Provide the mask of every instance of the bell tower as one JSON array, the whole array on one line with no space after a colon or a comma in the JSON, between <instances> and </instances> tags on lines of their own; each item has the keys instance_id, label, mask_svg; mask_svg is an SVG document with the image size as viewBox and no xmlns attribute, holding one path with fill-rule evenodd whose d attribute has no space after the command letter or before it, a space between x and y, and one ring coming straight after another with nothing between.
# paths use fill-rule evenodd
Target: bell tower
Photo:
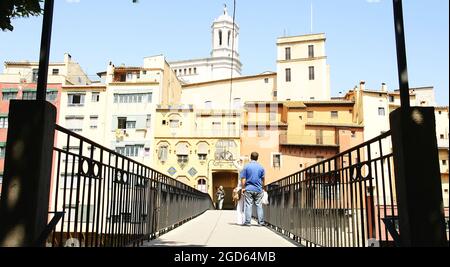
<instances>
[{"instance_id":1,"label":"bell tower","mask_svg":"<svg viewBox=\"0 0 450 267\"><path fill-rule=\"evenodd\" d=\"M211 57L215 58L220 57L226 57L231 58L233 52L235 59L239 60L238 48L239 40L239 27L237 24L233 24L233 18L228 14L228 10L226 5L224 5L224 9L222 14L213 22L212 27L212 48ZM234 32L234 39L233 36L233 30Z\"/></svg>"}]
</instances>

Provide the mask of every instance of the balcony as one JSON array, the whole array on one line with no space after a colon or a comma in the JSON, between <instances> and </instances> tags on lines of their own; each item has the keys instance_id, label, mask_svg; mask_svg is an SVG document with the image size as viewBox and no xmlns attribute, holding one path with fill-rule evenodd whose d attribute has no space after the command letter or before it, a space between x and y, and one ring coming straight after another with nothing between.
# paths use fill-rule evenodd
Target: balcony
<instances>
[{"instance_id":1,"label":"balcony","mask_svg":"<svg viewBox=\"0 0 450 267\"><path fill-rule=\"evenodd\" d=\"M291 146L314 147L324 147L339 148L339 144L336 141L336 140L335 136L326 136L304 135L289 135L283 134L285 135L280 135L280 145Z\"/></svg>"}]
</instances>

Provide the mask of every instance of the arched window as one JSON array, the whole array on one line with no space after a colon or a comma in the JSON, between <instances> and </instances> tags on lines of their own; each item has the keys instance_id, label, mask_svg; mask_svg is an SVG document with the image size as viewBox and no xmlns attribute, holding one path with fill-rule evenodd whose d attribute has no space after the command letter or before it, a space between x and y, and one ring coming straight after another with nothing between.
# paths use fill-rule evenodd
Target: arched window
<instances>
[{"instance_id":1,"label":"arched window","mask_svg":"<svg viewBox=\"0 0 450 267\"><path fill-rule=\"evenodd\" d=\"M219 30L219 45L222 46L222 30Z\"/></svg>"},{"instance_id":2,"label":"arched window","mask_svg":"<svg viewBox=\"0 0 450 267\"><path fill-rule=\"evenodd\" d=\"M231 36L231 31L228 31L228 46L230 46Z\"/></svg>"},{"instance_id":3,"label":"arched window","mask_svg":"<svg viewBox=\"0 0 450 267\"><path fill-rule=\"evenodd\" d=\"M200 142L198 145L197 149L197 153L200 161L203 161L207 159L209 147L208 143L204 142Z\"/></svg>"},{"instance_id":4,"label":"arched window","mask_svg":"<svg viewBox=\"0 0 450 267\"><path fill-rule=\"evenodd\" d=\"M202 192L205 193L207 193L207 184L206 179L202 178L198 180L197 185L197 189Z\"/></svg>"}]
</instances>

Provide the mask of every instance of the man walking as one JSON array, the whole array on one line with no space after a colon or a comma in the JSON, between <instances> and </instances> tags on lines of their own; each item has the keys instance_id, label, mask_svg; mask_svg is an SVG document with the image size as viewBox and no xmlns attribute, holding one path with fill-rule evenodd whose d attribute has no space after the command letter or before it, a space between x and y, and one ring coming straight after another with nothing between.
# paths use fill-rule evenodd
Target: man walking
<instances>
[{"instance_id":1,"label":"man walking","mask_svg":"<svg viewBox=\"0 0 450 267\"><path fill-rule=\"evenodd\" d=\"M258 223L261 227L265 225L262 205L263 193L263 188L265 184L265 170L258 162L259 155L256 151L251 154L251 162L245 166L241 173L242 191L244 192L245 202L245 221L244 225L248 227L251 223L251 219L253 204L255 204L257 208Z\"/></svg>"}]
</instances>

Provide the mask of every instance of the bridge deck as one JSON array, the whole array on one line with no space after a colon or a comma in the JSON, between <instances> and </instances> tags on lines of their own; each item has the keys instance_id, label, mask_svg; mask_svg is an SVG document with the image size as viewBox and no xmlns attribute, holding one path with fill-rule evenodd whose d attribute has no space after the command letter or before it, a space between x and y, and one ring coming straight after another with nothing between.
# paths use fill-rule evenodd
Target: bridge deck
<instances>
[{"instance_id":1,"label":"bridge deck","mask_svg":"<svg viewBox=\"0 0 450 267\"><path fill-rule=\"evenodd\" d=\"M257 226L257 222L253 221L251 226L240 226L235 223L236 219L235 211L207 211L206 213L162 236L150 242L145 243L143 247L179 246L188 247L295 247L300 245L268 228Z\"/></svg>"}]
</instances>

